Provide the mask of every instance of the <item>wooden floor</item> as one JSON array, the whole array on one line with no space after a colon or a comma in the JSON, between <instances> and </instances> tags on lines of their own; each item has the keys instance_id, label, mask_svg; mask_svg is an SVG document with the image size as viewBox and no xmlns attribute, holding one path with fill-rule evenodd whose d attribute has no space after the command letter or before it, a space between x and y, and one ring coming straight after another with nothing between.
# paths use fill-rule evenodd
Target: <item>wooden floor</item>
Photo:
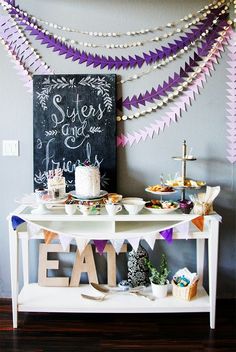
<instances>
[{"instance_id":1,"label":"wooden floor","mask_svg":"<svg viewBox=\"0 0 236 352\"><path fill-rule=\"evenodd\" d=\"M48 352L55 351L60 352L107 351L170 351L191 352L204 351L211 352L236 351L236 335L235 322L236 302L231 300L218 300L217 307L216 330L209 329L209 317L208 313L182 314L109 314L105 315L97 314L19 313L19 327L16 331L12 329L10 300L0 299L0 352Z\"/></svg>"}]
</instances>

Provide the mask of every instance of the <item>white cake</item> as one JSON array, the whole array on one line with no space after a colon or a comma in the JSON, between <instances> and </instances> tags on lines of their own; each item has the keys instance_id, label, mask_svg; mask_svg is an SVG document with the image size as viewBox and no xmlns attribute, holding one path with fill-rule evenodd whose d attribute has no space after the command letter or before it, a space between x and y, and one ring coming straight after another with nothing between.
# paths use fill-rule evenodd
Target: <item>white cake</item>
<instances>
[{"instance_id":1,"label":"white cake","mask_svg":"<svg viewBox=\"0 0 236 352\"><path fill-rule=\"evenodd\" d=\"M98 167L92 166L77 166L75 170L75 188L76 194L81 196L84 197L95 197L99 196L100 192L100 172Z\"/></svg>"},{"instance_id":2,"label":"white cake","mask_svg":"<svg viewBox=\"0 0 236 352\"><path fill-rule=\"evenodd\" d=\"M48 191L51 191L53 194L53 198L62 198L65 196L66 192L66 186L65 177L62 176L62 171L61 169L57 169L55 170L50 170L48 176Z\"/></svg>"}]
</instances>

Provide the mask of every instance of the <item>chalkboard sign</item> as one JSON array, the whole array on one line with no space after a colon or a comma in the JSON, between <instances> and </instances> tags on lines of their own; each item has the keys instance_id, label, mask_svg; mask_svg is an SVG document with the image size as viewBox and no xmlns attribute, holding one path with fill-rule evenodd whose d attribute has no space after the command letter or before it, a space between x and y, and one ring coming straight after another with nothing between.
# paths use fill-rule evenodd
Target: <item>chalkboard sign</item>
<instances>
[{"instance_id":1,"label":"chalkboard sign","mask_svg":"<svg viewBox=\"0 0 236 352\"><path fill-rule=\"evenodd\" d=\"M116 75L35 75L33 78L33 84L34 142L34 188L47 187L47 172L52 169L61 168L66 179L69 191L74 189L74 181L75 167L82 163L89 163L100 167L101 177L101 189L109 191L115 191L116 183L116 107L115 103L116 83Z\"/></svg>"}]
</instances>

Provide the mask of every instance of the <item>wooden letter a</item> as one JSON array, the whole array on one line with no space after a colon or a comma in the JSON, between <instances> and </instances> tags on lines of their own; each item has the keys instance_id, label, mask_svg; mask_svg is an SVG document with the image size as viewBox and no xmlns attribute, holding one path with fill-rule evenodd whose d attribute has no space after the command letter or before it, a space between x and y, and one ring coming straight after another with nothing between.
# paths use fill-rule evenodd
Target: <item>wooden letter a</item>
<instances>
[{"instance_id":1,"label":"wooden letter a","mask_svg":"<svg viewBox=\"0 0 236 352\"><path fill-rule=\"evenodd\" d=\"M73 287L79 286L81 275L82 272L86 272L88 275L89 282L93 282L98 283L98 281L96 269L93 254L92 247L91 245L87 245L84 251L80 254L78 250L76 251L76 255L75 262L73 268L71 277L70 286Z\"/></svg>"}]
</instances>

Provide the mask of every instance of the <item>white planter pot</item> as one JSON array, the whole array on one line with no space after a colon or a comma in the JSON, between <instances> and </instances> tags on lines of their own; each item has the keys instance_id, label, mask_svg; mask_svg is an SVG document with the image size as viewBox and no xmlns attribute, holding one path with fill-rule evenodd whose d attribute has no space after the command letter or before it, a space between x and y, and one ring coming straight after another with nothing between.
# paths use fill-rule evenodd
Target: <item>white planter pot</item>
<instances>
[{"instance_id":1,"label":"white planter pot","mask_svg":"<svg viewBox=\"0 0 236 352\"><path fill-rule=\"evenodd\" d=\"M168 284L164 285L159 285L155 284L152 282L151 281L152 292L155 297L159 298L163 298L167 296L168 288Z\"/></svg>"}]
</instances>

